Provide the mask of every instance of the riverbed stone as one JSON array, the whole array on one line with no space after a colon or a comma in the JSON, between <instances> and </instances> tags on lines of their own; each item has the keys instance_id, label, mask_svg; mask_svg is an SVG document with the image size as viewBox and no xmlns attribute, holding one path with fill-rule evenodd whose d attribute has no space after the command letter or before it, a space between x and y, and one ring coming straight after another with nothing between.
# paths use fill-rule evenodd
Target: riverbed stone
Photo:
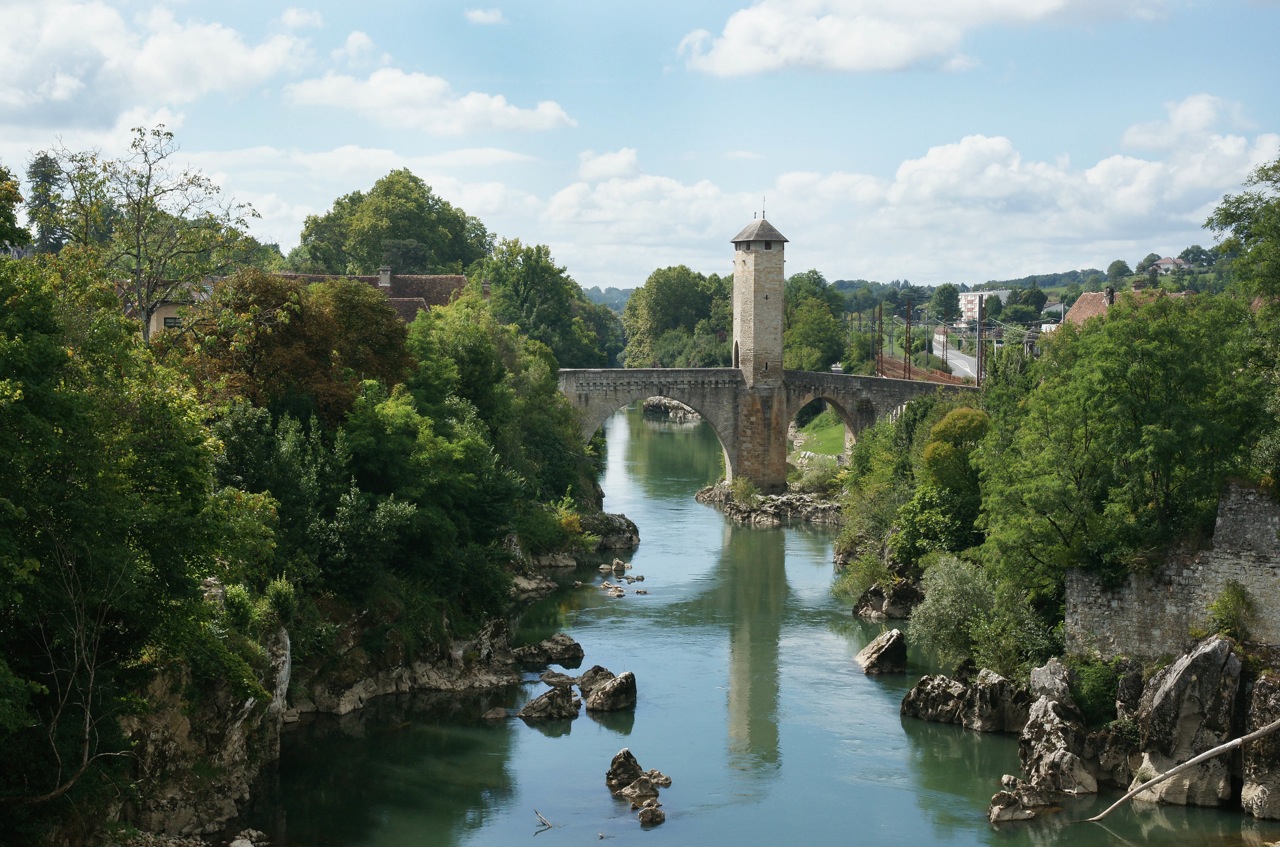
<instances>
[{"instance_id":1,"label":"riverbed stone","mask_svg":"<svg viewBox=\"0 0 1280 847\"><path fill-rule=\"evenodd\" d=\"M517 648L512 651L516 660L525 665L535 665L558 664L567 668L578 668L586 655L582 646L565 633L559 633L537 644Z\"/></svg>"},{"instance_id":2,"label":"riverbed stone","mask_svg":"<svg viewBox=\"0 0 1280 847\"><path fill-rule=\"evenodd\" d=\"M643 774L630 784L617 791L617 796L630 800L635 801L658 797L659 792L658 788L647 776Z\"/></svg>"},{"instance_id":3,"label":"riverbed stone","mask_svg":"<svg viewBox=\"0 0 1280 847\"><path fill-rule=\"evenodd\" d=\"M578 684L584 700L589 698L592 691L595 687L607 681L616 678L614 673L600 665L595 665L578 677Z\"/></svg>"},{"instance_id":4,"label":"riverbed stone","mask_svg":"<svg viewBox=\"0 0 1280 847\"><path fill-rule=\"evenodd\" d=\"M614 756L606 773L606 784L610 791L616 796L621 789L633 783L646 773L628 748L623 748Z\"/></svg>"},{"instance_id":5,"label":"riverbed stone","mask_svg":"<svg viewBox=\"0 0 1280 847\"><path fill-rule=\"evenodd\" d=\"M588 711L606 712L619 711L635 708L637 700L637 688L634 674L628 671L611 679L601 681L590 688L590 693L586 695L585 703Z\"/></svg>"},{"instance_id":6,"label":"riverbed stone","mask_svg":"<svg viewBox=\"0 0 1280 847\"><path fill-rule=\"evenodd\" d=\"M1244 783L1241 794L1241 804L1244 810L1255 818L1268 819L1280 819L1280 733L1274 733L1243 746L1242 761ZM1273 673L1267 673L1260 677L1252 687L1244 732L1248 734L1280 719L1280 677Z\"/></svg>"},{"instance_id":7,"label":"riverbed stone","mask_svg":"<svg viewBox=\"0 0 1280 847\"><path fill-rule=\"evenodd\" d=\"M944 723L960 723L964 700L969 687L944 675L925 675L905 696L900 708L900 714L905 717L913 717L928 721Z\"/></svg>"},{"instance_id":8,"label":"riverbed stone","mask_svg":"<svg viewBox=\"0 0 1280 847\"><path fill-rule=\"evenodd\" d=\"M988 669L982 669L971 684L962 704L959 722L967 729L983 732L998 732L1017 733L1022 731L1027 722L1032 701L1031 695L1024 689L1002 676Z\"/></svg>"},{"instance_id":9,"label":"riverbed stone","mask_svg":"<svg viewBox=\"0 0 1280 847\"><path fill-rule=\"evenodd\" d=\"M1137 715L1141 733L1142 762L1137 769L1131 788L1234 737L1233 724L1242 667L1231 641L1220 636L1212 636L1199 643L1188 653L1156 673L1144 688ZM1227 760L1218 757L1175 776L1139 794L1139 800L1177 805L1221 806L1231 795L1231 779Z\"/></svg>"},{"instance_id":10,"label":"riverbed stone","mask_svg":"<svg viewBox=\"0 0 1280 847\"><path fill-rule=\"evenodd\" d=\"M582 703L571 688L551 688L551 690L530 701L516 715L527 721L572 719L577 717Z\"/></svg>"},{"instance_id":11,"label":"riverbed stone","mask_svg":"<svg viewBox=\"0 0 1280 847\"><path fill-rule=\"evenodd\" d=\"M898 674L906 672L907 650L905 637L901 631L895 628L879 635L858 653L854 660L867 675Z\"/></svg>"}]
</instances>

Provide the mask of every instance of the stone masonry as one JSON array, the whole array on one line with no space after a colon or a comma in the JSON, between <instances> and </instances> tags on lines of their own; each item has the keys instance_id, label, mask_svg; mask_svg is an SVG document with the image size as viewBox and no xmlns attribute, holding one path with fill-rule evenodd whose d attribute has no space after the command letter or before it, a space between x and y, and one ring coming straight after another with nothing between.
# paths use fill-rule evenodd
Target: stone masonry
<instances>
[{"instance_id":1,"label":"stone masonry","mask_svg":"<svg viewBox=\"0 0 1280 847\"><path fill-rule=\"evenodd\" d=\"M612 413L634 401L661 395L696 409L716 433L724 449L727 482L739 475L751 480L764 493L778 493L786 489L787 428L802 407L815 399L825 399L845 423L847 443L883 415L894 415L910 399L940 390L952 392L972 389L902 380L782 370L785 275L784 236L762 217L754 221L731 240L735 247L733 368L683 369L563 369L559 375L559 387L579 411L584 438L590 438Z\"/></svg>"},{"instance_id":2,"label":"stone masonry","mask_svg":"<svg viewBox=\"0 0 1280 847\"><path fill-rule=\"evenodd\" d=\"M1280 505L1265 492L1233 483L1221 497L1211 550L1174 557L1149 573L1133 574L1118 588L1104 588L1095 576L1079 571L1068 572L1066 587L1066 644L1068 652L1094 654L1106 659L1122 655L1151 660L1180 647L1189 637L1190 629L1205 627L1209 607L1230 580L1243 585L1255 607L1250 629L1251 640L1280 646Z\"/></svg>"}]
</instances>

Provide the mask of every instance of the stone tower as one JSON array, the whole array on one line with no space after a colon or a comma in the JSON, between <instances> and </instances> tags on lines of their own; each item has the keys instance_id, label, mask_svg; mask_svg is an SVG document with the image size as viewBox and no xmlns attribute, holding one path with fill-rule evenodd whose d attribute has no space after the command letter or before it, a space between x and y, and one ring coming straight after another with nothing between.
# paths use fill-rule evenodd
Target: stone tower
<instances>
[{"instance_id":1,"label":"stone tower","mask_svg":"<svg viewBox=\"0 0 1280 847\"><path fill-rule=\"evenodd\" d=\"M784 288L784 245L787 239L763 217L754 221L732 239L735 249L733 301L733 367L740 369L749 388L781 388L783 380L782 356L783 344Z\"/></svg>"}]
</instances>

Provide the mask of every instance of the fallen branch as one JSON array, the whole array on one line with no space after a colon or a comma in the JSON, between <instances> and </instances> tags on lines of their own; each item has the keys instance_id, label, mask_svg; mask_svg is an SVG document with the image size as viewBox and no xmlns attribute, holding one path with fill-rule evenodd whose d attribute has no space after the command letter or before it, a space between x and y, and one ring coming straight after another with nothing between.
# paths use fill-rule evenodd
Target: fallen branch
<instances>
[{"instance_id":1,"label":"fallen branch","mask_svg":"<svg viewBox=\"0 0 1280 847\"><path fill-rule=\"evenodd\" d=\"M534 809L534 812L543 827L548 828L552 828L554 825L542 815L538 810Z\"/></svg>"},{"instance_id":2,"label":"fallen branch","mask_svg":"<svg viewBox=\"0 0 1280 847\"><path fill-rule=\"evenodd\" d=\"M1268 735L1280 728L1280 720L1277 720L1251 733L1213 748L1147 781L1130 791L1112 805L1097 815L1082 822L1099 822L1117 808L1141 792L1205 761L1241 746L1246 743Z\"/></svg>"}]
</instances>

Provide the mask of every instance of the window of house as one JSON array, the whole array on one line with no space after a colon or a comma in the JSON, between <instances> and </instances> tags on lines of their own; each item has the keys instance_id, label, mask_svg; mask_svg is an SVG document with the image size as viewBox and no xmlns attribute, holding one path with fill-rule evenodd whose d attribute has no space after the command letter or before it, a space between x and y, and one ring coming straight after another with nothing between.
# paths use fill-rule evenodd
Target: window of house
<instances>
[{"instance_id":1,"label":"window of house","mask_svg":"<svg viewBox=\"0 0 1280 847\"><path fill-rule=\"evenodd\" d=\"M163 327L166 329L174 329L181 328L181 319L177 317L163 317Z\"/></svg>"}]
</instances>

